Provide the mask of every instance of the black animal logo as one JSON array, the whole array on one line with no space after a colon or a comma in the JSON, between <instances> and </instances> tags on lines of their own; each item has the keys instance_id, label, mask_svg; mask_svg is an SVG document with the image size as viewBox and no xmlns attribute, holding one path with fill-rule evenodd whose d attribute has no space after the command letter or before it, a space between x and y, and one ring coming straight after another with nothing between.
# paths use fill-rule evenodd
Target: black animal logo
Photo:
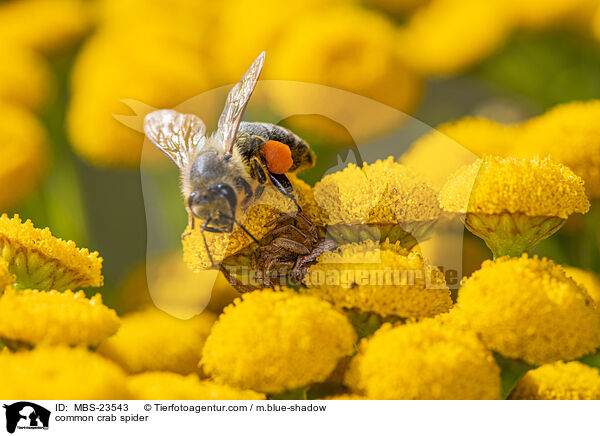
<instances>
[{"instance_id":1,"label":"black animal logo","mask_svg":"<svg viewBox=\"0 0 600 436\"><path fill-rule=\"evenodd\" d=\"M22 428L29 428L34 429L39 428L44 429L48 429L50 416L51 412L43 407L31 402L22 401L7 405L2 405L6 410L6 428L9 433L13 433L17 427Z\"/></svg>"}]
</instances>

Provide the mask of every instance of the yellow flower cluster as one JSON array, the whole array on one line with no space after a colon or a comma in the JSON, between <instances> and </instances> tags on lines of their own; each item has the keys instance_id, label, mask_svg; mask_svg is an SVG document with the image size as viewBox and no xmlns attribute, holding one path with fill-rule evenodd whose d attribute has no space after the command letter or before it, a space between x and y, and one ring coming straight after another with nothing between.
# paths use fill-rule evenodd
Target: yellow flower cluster
<instances>
[{"instance_id":1,"label":"yellow flower cluster","mask_svg":"<svg viewBox=\"0 0 600 436\"><path fill-rule=\"evenodd\" d=\"M592 352L600 346L600 315L595 309L595 305L585 290L568 277L562 269L549 260L524 255L519 258L504 258L484 262L483 267L463 283L458 295L456 309L471 329L479 334L487 346L507 357L524 360L529 363L540 364L561 360L570 360Z\"/></svg>"},{"instance_id":2,"label":"yellow flower cluster","mask_svg":"<svg viewBox=\"0 0 600 436\"><path fill-rule=\"evenodd\" d=\"M378 330L371 338L362 341L358 353L351 363L345 379L347 385L355 392L365 395L371 399L500 399L500 371L491 354L473 333L441 324L434 320L427 320L417 323L394 327L387 325Z\"/></svg>"},{"instance_id":3,"label":"yellow flower cluster","mask_svg":"<svg viewBox=\"0 0 600 436\"><path fill-rule=\"evenodd\" d=\"M455 214L463 214L462 218L466 226L470 231L484 240L493 253L495 258L505 255L517 256L530 251L541 241L559 230L572 213L586 213L590 207L583 185L583 181L568 168L547 158L518 159L487 156L459 170L449 179L440 192L439 197L443 210Z\"/></svg>"},{"instance_id":4,"label":"yellow flower cluster","mask_svg":"<svg viewBox=\"0 0 600 436\"><path fill-rule=\"evenodd\" d=\"M276 292L265 290L245 294L231 306L227 307L213 327L204 347L201 364L205 372L218 382L222 382L239 388L271 393L300 388L312 383L324 381L334 369L340 359L352 353L356 335L349 321L325 302L310 296L296 295L292 291Z\"/></svg>"},{"instance_id":5,"label":"yellow flower cluster","mask_svg":"<svg viewBox=\"0 0 600 436\"><path fill-rule=\"evenodd\" d=\"M568 167L585 181L585 187L590 198L600 198L600 127L597 122L600 112L600 100L592 100L585 102L572 102L556 106L547 112L526 122L520 129L514 144L513 153L518 156L530 157L535 155L548 156Z\"/></svg>"},{"instance_id":6,"label":"yellow flower cluster","mask_svg":"<svg viewBox=\"0 0 600 436\"><path fill-rule=\"evenodd\" d=\"M64 346L56 347L38 347L31 351L21 351L15 353L4 351L0 354L0 369L4 382L0 384L0 398L26 398L52 400L58 399L65 400L106 400L129 399L130 395L126 386L126 375L117 365L84 348L71 348Z\"/></svg>"},{"instance_id":7,"label":"yellow flower cluster","mask_svg":"<svg viewBox=\"0 0 600 436\"><path fill-rule=\"evenodd\" d=\"M508 399L523 400L600 400L600 374L597 368L592 368L580 362L557 362L541 366L528 372L519 382Z\"/></svg>"},{"instance_id":8,"label":"yellow flower cluster","mask_svg":"<svg viewBox=\"0 0 600 436\"><path fill-rule=\"evenodd\" d=\"M167 400L171 399L184 400L261 400L265 399L265 395L254 391L237 389L229 386L222 385L206 380L200 380L196 374L184 375L166 372L146 372L142 374L133 375L128 378L127 385L131 394L133 399L140 400Z\"/></svg>"},{"instance_id":9,"label":"yellow flower cluster","mask_svg":"<svg viewBox=\"0 0 600 436\"><path fill-rule=\"evenodd\" d=\"M177 319L154 308L149 308L142 311L123 316L121 328L115 335L103 341L98 348L98 353L114 361L131 373L137 373L145 371L170 371L183 374L187 374L197 371L197 366L200 359L202 349L209 331L216 317L212 313L205 312L192 319L186 320Z\"/></svg>"},{"instance_id":10,"label":"yellow flower cluster","mask_svg":"<svg viewBox=\"0 0 600 436\"><path fill-rule=\"evenodd\" d=\"M440 193L440 204L445 211L456 213L480 213L484 214L521 213L530 216L553 216L566 219L573 213L586 213L589 209L590 205L585 193L583 181L568 168L547 158L518 159L487 156L463 168L450 178Z\"/></svg>"},{"instance_id":11,"label":"yellow flower cluster","mask_svg":"<svg viewBox=\"0 0 600 436\"><path fill-rule=\"evenodd\" d=\"M390 241L403 240L406 244L407 248L411 248L427 231L432 223L438 218L440 211L436 197L437 193L419 173L394 161L393 156L383 160L379 160L372 164L363 164L362 168L350 163L345 169L324 177L314 186L314 198L322 208L322 215L317 221L327 225L330 237L339 242L358 242L364 239L385 240L387 237ZM371 236L363 237L365 232ZM363 225L360 229L355 225Z\"/></svg>"},{"instance_id":12,"label":"yellow flower cluster","mask_svg":"<svg viewBox=\"0 0 600 436\"><path fill-rule=\"evenodd\" d=\"M0 337L13 342L37 345L38 344L95 345L107 337L115 333L119 327L120 322L114 310L110 309L103 304L101 294L97 294L89 300L82 291L76 292L66 291L62 292L30 290L16 291L8 288L0 298Z\"/></svg>"},{"instance_id":13,"label":"yellow flower cluster","mask_svg":"<svg viewBox=\"0 0 600 436\"><path fill-rule=\"evenodd\" d=\"M11 61L0 64L0 101L15 107L8 109L4 109L5 111L22 109L26 111L40 109L46 101L50 93L50 72L42 56L30 49L3 42L0 51L4 57ZM34 117L31 113L27 112L27 117ZM27 130L20 134L26 137ZM11 127L2 125L3 128ZM42 127L36 127L38 131ZM35 139L35 131L33 134Z\"/></svg>"},{"instance_id":14,"label":"yellow flower cluster","mask_svg":"<svg viewBox=\"0 0 600 436\"><path fill-rule=\"evenodd\" d=\"M320 256L318 263L310 268L305 280L306 288L302 288L300 292L316 296L330 302L336 307L346 309L356 309L362 312L373 312L383 317L390 316L405 318L418 318L429 317L449 310L452 305L452 301L442 273L423 259L422 255L416 252L408 252L398 246L391 247L371 242L344 245L334 252L327 252Z\"/></svg>"},{"instance_id":15,"label":"yellow flower cluster","mask_svg":"<svg viewBox=\"0 0 600 436\"><path fill-rule=\"evenodd\" d=\"M41 229L35 228L29 219L23 223L17 214L12 219L3 214L0 218L0 254L8 263L10 272L16 276L15 287L23 289L29 288L47 290L51 289L62 290L93 286L97 287L103 285L103 277L101 273L102 259L97 252L90 253L88 249L78 249L73 241L66 241L53 237L49 229Z\"/></svg>"}]
</instances>

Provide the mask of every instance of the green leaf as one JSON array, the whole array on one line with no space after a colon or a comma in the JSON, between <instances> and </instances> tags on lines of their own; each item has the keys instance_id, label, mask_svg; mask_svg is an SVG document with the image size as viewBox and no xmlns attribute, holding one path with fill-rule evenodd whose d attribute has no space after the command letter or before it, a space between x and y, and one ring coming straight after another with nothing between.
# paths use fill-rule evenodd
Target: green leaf
<instances>
[{"instance_id":1,"label":"green leaf","mask_svg":"<svg viewBox=\"0 0 600 436\"><path fill-rule=\"evenodd\" d=\"M521 361L505 357L497 353L494 353L494 357L501 370L501 395L502 399L506 399L519 381L525 374L527 372L536 367Z\"/></svg>"},{"instance_id":2,"label":"green leaf","mask_svg":"<svg viewBox=\"0 0 600 436\"><path fill-rule=\"evenodd\" d=\"M595 353L584 356L577 360L587 365L592 367L599 368L600 370L600 350Z\"/></svg>"}]
</instances>

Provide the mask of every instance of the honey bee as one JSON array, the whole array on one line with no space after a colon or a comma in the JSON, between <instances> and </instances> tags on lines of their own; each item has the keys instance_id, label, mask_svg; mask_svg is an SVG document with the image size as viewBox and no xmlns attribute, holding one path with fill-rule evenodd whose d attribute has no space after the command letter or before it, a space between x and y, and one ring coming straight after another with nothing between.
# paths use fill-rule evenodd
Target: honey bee
<instances>
[{"instance_id":1,"label":"honey bee","mask_svg":"<svg viewBox=\"0 0 600 436\"><path fill-rule=\"evenodd\" d=\"M190 228L194 228L196 219L200 222L202 231L217 233L231 233L235 223L254 240L258 242L236 217L238 203L244 206L253 198L259 198L269 182L282 194L293 200L300 211L291 183L285 173L312 167L314 163L314 155L307 143L288 129L273 124L257 122L241 122L244 111L255 88L266 57L263 51L229 93L218 123L218 129L212 135L207 135L204 123L196 115L179 113L172 110L160 110L149 113L144 119L144 132L151 142L169 156L180 169L182 190L190 220ZM204 236L207 253L211 254Z\"/></svg>"}]
</instances>

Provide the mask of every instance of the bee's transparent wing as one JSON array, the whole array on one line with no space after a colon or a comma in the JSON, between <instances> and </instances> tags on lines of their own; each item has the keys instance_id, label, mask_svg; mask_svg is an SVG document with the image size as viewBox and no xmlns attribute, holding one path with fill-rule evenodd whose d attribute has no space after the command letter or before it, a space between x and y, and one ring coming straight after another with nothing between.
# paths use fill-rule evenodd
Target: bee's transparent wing
<instances>
[{"instance_id":1,"label":"bee's transparent wing","mask_svg":"<svg viewBox=\"0 0 600 436\"><path fill-rule=\"evenodd\" d=\"M218 130L222 136L223 140L223 145L225 153L229 154L232 148L242 116L255 87L264 63L265 56L265 52L262 52L244 75L238 84L236 84L229 94L223 111L218 122Z\"/></svg>"},{"instance_id":2,"label":"bee's transparent wing","mask_svg":"<svg viewBox=\"0 0 600 436\"><path fill-rule=\"evenodd\" d=\"M206 128L203 122L196 116L192 114L182 114L172 110L159 110L147 114L144 121L144 132L151 142L160 149L176 163L179 168L183 168L189 161L195 150L202 146L205 141Z\"/></svg>"}]
</instances>

